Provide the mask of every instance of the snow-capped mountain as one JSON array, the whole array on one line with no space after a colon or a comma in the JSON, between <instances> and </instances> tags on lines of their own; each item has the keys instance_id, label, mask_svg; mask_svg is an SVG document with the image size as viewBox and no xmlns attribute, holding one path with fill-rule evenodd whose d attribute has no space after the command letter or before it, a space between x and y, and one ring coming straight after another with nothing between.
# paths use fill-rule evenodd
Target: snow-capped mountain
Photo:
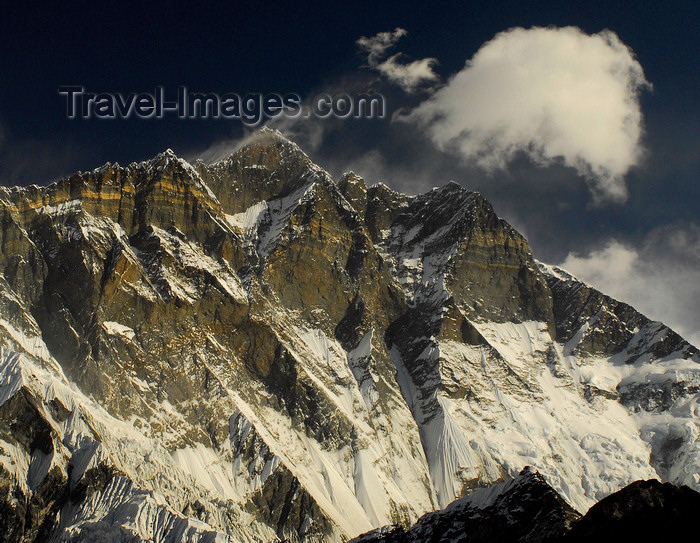
<instances>
[{"instance_id":1,"label":"snow-capped mountain","mask_svg":"<svg viewBox=\"0 0 700 543\"><path fill-rule=\"evenodd\" d=\"M569 509L581 511L636 480L656 478L700 489L699 397L700 353L675 333L558 269L535 261L525 239L497 215L484 197L452 183L418 196L403 195L349 173L336 182L280 133L264 129L239 151L217 164L187 163L169 151L126 167L109 164L44 187L0 188L0 498L1 540L12 541L344 541L383 525L409 526L422 516L468 494L475 500L493 484L505 485L530 465Z\"/></svg>"}]
</instances>

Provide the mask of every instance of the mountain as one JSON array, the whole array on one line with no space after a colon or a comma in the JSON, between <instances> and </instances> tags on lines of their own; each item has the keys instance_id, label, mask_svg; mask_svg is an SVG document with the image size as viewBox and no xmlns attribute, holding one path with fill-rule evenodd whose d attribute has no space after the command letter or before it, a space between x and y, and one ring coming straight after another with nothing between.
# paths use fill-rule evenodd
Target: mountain
<instances>
[{"instance_id":1,"label":"mountain","mask_svg":"<svg viewBox=\"0 0 700 543\"><path fill-rule=\"evenodd\" d=\"M523 541L536 543L556 540L569 531L571 524L581 516L557 494L541 475L526 466L519 475L507 482L497 484L490 488L476 490L468 496L457 500L442 510L424 515L407 531L401 526L384 527L354 539L351 543L411 543L508 542Z\"/></svg>"},{"instance_id":2,"label":"mountain","mask_svg":"<svg viewBox=\"0 0 700 543\"><path fill-rule=\"evenodd\" d=\"M412 526L417 519L479 489L516 480L524 466L532 466L568 507L580 512L636 480L655 478L696 489L700 486L699 424L700 353L677 334L560 270L534 260L526 240L500 217L482 196L451 183L418 196L404 195L349 173L336 181L278 132L264 129L231 156L215 164L189 163L169 152L125 167L113 163L45 186L0 188L0 540L25 541L343 541L384 525Z\"/></svg>"},{"instance_id":3,"label":"mountain","mask_svg":"<svg viewBox=\"0 0 700 543\"><path fill-rule=\"evenodd\" d=\"M700 506L700 494L686 486L677 486L655 480L637 481L600 501L583 516L571 508L544 479L541 475L527 466L515 479L473 492L469 496L458 499L443 510L426 514L407 530L400 526L386 526L354 539L350 543L460 543L525 542L529 543L595 541L607 542L634 541L682 540L695 531L695 516Z\"/></svg>"},{"instance_id":4,"label":"mountain","mask_svg":"<svg viewBox=\"0 0 700 543\"><path fill-rule=\"evenodd\" d=\"M591 508L586 515L574 522L562 541L568 542L633 540L637 541L672 540L682 540L697 529L696 516L700 506L700 494L685 486L678 487L669 483L662 483L656 480L635 482L621 490L605 498Z\"/></svg>"}]
</instances>

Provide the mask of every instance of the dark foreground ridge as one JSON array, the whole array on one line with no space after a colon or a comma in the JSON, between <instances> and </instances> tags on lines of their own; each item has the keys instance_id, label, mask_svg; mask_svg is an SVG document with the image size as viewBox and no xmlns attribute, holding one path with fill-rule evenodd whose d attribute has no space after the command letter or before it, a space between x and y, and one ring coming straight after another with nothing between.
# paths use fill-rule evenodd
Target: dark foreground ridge
<instances>
[{"instance_id":1,"label":"dark foreground ridge","mask_svg":"<svg viewBox=\"0 0 700 543\"><path fill-rule=\"evenodd\" d=\"M546 482L539 474L527 467L513 480L475 493L452 503L445 509L425 515L407 530L399 526L387 526L355 538L350 543L492 543L615 542L678 541L686 538L697 530L697 516L700 509L700 494L685 486L677 486L655 480L637 481L597 503L583 516L570 507Z\"/></svg>"}]
</instances>

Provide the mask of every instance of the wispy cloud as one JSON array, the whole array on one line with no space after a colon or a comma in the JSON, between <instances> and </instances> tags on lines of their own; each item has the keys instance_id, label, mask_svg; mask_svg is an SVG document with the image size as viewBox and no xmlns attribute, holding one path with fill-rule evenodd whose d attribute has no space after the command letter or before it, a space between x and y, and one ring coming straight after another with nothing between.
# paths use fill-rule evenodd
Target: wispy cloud
<instances>
[{"instance_id":1,"label":"wispy cloud","mask_svg":"<svg viewBox=\"0 0 700 543\"><path fill-rule=\"evenodd\" d=\"M451 150L489 170L505 169L518 154L525 153L536 162L545 165L557 161L574 168L588 181L596 201L624 201L628 195L624 176L643 156L642 144L643 120L638 97L642 90L649 87L641 66L629 48L611 30L590 36L577 28L516 28L500 33L483 45L470 61L439 90L410 113L398 118L421 125L439 148ZM388 38L383 38L377 51L386 45Z\"/></svg>"},{"instance_id":2,"label":"wispy cloud","mask_svg":"<svg viewBox=\"0 0 700 543\"><path fill-rule=\"evenodd\" d=\"M405 91L409 93L414 93L424 84L438 81L439 77L432 68L437 64L437 59L429 58L404 62L402 53L398 53L386 58L387 53L400 39L408 34L404 28L397 28L392 32L381 32L371 37L361 37L356 42L360 49L367 54L367 62L369 66L383 75L390 81L398 85Z\"/></svg>"},{"instance_id":3,"label":"wispy cloud","mask_svg":"<svg viewBox=\"0 0 700 543\"><path fill-rule=\"evenodd\" d=\"M386 55L387 51L393 47L400 39L408 34L407 30L398 27L393 31L381 32L371 37L362 36L356 42L359 47L368 54L368 63L372 66L379 64Z\"/></svg>"}]
</instances>

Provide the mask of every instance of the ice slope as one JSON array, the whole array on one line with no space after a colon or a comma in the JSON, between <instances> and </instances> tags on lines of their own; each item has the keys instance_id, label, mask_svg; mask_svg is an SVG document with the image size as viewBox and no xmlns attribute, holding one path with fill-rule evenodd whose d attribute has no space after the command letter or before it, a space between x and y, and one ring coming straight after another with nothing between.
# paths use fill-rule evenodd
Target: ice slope
<instances>
[{"instance_id":1,"label":"ice slope","mask_svg":"<svg viewBox=\"0 0 700 543\"><path fill-rule=\"evenodd\" d=\"M579 511L585 511L596 501L635 480L657 477L655 470L649 466L649 445L639 436L639 429L632 415L613 398L599 397L590 402L583 397L581 380L566 366L579 361L569 359L562 362L560 347L552 341L544 323L528 322L524 323L479 323L475 325L499 355L486 357L483 353L480 365L474 354L454 343L445 349L445 364L454 369L454 359L461 356L465 362L471 359L470 369L461 376L462 381L481 381L486 387L476 392L472 401L455 400L452 409L462 428L473 428L480 447L510 474L525 465L534 466L562 496Z\"/></svg>"},{"instance_id":2,"label":"ice slope","mask_svg":"<svg viewBox=\"0 0 700 543\"><path fill-rule=\"evenodd\" d=\"M560 341L563 357L575 379L587 389L587 393L601 393L618 399L631 414L643 440L651 447L650 463L663 480L697 489L700 477L700 422L698 404L700 397L700 354L697 349L664 325L637 314L627 306L596 291L564 270L539 263L540 267L553 281L553 286L574 293L574 299L583 289L592 292L582 310L592 309L593 315L581 324L575 324L571 334L565 341ZM590 354L589 338L599 336L605 329L623 326L625 339L612 353Z\"/></svg>"},{"instance_id":3,"label":"ice slope","mask_svg":"<svg viewBox=\"0 0 700 543\"><path fill-rule=\"evenodd\" d=\"M290 468L323 509L338 523L345 533L358 533L364 529L396 520L400 511L409 518L419 517L419 512L432 509L434 497L426 482L427 475L423 456L404 439L413 433L410 413L399 407L390 413L370 412L367 399L378 396L371 383L364 382L364 394L349 366L348 359L354 360L358 355L371 356L371 334L353 351L347 354L336 340L328 338L321 330L293 324L288 316L278 314L275 320L283 343L296 358L305 362L297 379L308 380L331 401L338 416L354 422L355 437L349 434L347 443L339 443L337 450L330 450L295 426L291 420L269 407L258 411L239 397L237 401L243 414L262 437L266 445L279 461ZM370 401L370 407L377 407Z\"/></svg>"},{"instance_id":4,"label":"ice slope","mask_svg":"<svg viewBox=\"0 0 700 543\"><path fill-rule=\"evenodd\" d=\"M591 356L575 349L596 321L594 316L567 343L553 340L547 322L496 322L478 318L470 323L480 334L482 344L472 345L434 335L414 338L412 343L426 346L421 352L410 352L411 360L405 360L395 344L391 351L401 391L420 429L421 442L429 463L432 480L443 506L470 489L516 475L526 465L534 466L573 507L584 512L595 502L635 480L662 477L698 488L698 443L697 394L677 399L671 408L662 412L632 409L620 404L620 393L638 387L647 392L657 383L680 382L696 393L700 367L696 359L681 358L682 352L659 359L651 354L669 331L664 326L652 323L637 331L623 352L610 356ZM460 241L450 241L451 228L461 217L453 213L451 223L425 234L421 225L406 227L400 222L386 233L382 242L387 255L393 260L393 271L416 308L428 317L425 322L442 322L445 317L445 302L453 296L446 285ZM653 458L653 450L661 450L674 438L682 444L666 473Z\"/></svg>"}]
</instances>

